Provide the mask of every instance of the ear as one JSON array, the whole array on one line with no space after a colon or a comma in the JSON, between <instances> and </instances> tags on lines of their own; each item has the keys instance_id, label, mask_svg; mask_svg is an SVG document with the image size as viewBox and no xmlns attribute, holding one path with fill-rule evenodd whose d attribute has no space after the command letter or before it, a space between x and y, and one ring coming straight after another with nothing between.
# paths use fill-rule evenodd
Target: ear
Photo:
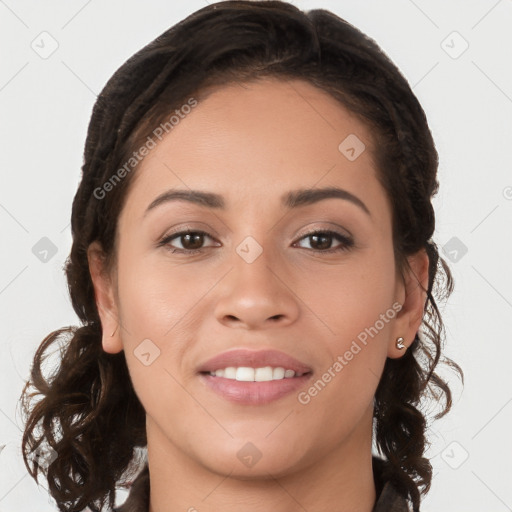
<instances>
[{"instance_id":1,"label":"ear","mask_svg":"<svg viewBox=\"0 0 512 512\"><path fill-rule=\"evenodd\" d=\"M388 350L388 357L393 358L397 358L401 357L412 343L422 323L427 295L429 268L429 259L425 249L421 250L407 258L409 265L404 271L404 277L398 275L396 299L402 306L396 317L392 331L392 336L389 343ZM396 347L396 338L401 337L406 348L401 350Z\"/></svg>"},{"instance_id":2,"label":"ear","mask_svg":"<svg viewBox=\"0 0 512 512\"><path fill-rule=\"evenodd\" d=\"M119 317L114 294L114 289L111 277L105 270L105 257L100 243L96 241L89 245L87 252L90 273L95 292L95 299L102 326L102 345L105 352L112 353L118 353L124 348L120 336Z\"/></svg>"}]
</instances>

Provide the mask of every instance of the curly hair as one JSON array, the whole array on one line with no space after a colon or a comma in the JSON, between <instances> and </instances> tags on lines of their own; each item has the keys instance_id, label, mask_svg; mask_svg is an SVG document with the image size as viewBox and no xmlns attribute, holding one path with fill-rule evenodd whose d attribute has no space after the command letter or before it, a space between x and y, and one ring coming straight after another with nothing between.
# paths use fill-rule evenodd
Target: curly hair
<instances>
[{"instance_id":1,"label":"curly hair","mask_svg":"<svg viewBox=\"0 0 512 512\"><path fill-rule=\"evenodd\" d=\"M373 40L330 11L319 9L304 12L284 1L224 1L204 7L176 24L130 58L112 75L94 104L85 145L82 178L73 201L71 223L73 242L65 267L71 301L82 325L65 327L49 334L38 348L21 399L26 420L22 444L24 462L33 479L41 472L48 481L49 490L61 511L74 512L89 506L93 511L114 506L117 487L124 485L133 469L134 450L146 446L145 413L132 385L123 352L111 355L102 350L102 330L86 253L92 241L100 241L108 268L115 264L117 221L135 172L128 173L105 197L97 198L99 189L166 117L189 97L204 98L211 88L269 77L304 80L330 94L371 128L379 179L391 201L394 251L397 269L403 274L407 266L407 256L425 248L429 258L428 284L422 326L404 357L387 360L374 399L374 439L378 452L385 457L386 475L418 511L421 498L430 488L433 467L425 456L427 419L420 409L424 400L433 399L442 405L437 418L447 413L453 403L449 385L434 371L439 362L445 362L463 378L461 367L441 354L445 331L436 300L446 299L454 288L451 273L433 241L435 217L431 200L438 190L437 174L438 156L424 112L403 75ZM44 376L42 370L49 348L60 345L60 362L52 376ZM45 466L34 454L45 445L58 454Z\"/></svg>"}]
</instances>

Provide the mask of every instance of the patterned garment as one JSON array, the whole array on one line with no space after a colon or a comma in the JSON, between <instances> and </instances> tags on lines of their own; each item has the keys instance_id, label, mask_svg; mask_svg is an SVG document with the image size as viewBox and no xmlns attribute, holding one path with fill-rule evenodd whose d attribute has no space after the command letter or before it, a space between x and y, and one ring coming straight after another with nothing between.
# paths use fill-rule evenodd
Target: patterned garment
<instances>
[{"instance_id":1,"label":"patterned garment","mask_svg":"<svg viewBox=\"0 0 512 512\"><path fill-rule=\"evenodd\" d=\"M398 492L390 481L385 482L382 478L382 473L384 466L384 461L376 457L373 457L373 468L377 495L377 499L372 512L410 512L408 502L404 496ZM149 508L149 472L147 464L139 474L131 486L129 495L123 505L113 510L113 512L148 512Z\"/></svg>"}]
</instances>

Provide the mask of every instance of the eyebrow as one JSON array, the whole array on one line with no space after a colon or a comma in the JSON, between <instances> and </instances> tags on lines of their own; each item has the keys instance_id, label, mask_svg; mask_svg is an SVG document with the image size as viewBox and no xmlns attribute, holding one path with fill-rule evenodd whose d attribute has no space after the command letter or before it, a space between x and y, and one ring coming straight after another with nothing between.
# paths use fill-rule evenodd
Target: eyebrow
<instances>
[{"instance_id":1,"label":"eyebrow","mask_svg":"<svg viewBox=\"0 0 512 512\"><path fill-rule=\"evenodd\" d=\"M370 211L362 200L353 194L343 189L335 187L325 187L327 188L305 189L299 189L287 192L281 196L281 204L286 208L291 209L312 204L330 198L337 198L348 201L362 209L365 213L371 217ZM215 209L225 209L225 203L224 198L220 195L213 193L196 190L179 190L173 189L165 192L156 197L147 208L144 214L145 217L152 210L162 204L172 201L180 200Z\"/></svg>"}]
</instances>

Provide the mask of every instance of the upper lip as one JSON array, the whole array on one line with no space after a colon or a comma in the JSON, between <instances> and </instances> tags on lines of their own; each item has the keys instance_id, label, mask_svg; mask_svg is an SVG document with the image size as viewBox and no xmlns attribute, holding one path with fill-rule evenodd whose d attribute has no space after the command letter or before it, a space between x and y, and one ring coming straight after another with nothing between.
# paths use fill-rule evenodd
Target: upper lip
<instances>
[{"instance_id":1,"label":"upper lip","mask_svg":"<svg viewBox=\"0 0 512 512\"><path fill-rule=\"evenodd\" d=\"M259 368L268 366L275 367L282 367L286 369L294 370L297 373L307 373L313 371L306 364L294 358L283 352L275 350L262 350L234 349L219 354L208 360L199 366L198 372L209 372L230 367L248 367Z\"/></svg>"}]
</instances>

